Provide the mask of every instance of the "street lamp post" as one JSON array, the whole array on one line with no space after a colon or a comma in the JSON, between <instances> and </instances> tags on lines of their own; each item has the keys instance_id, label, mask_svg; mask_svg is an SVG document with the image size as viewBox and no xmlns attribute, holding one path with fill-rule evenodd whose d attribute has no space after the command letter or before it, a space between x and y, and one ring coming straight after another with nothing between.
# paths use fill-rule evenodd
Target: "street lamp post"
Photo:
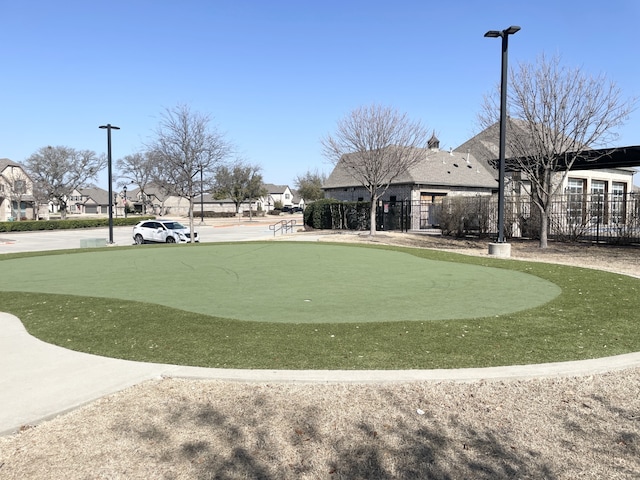
<instances>
[{"instance_id":1,"label":"street lamp post","mask_svg":"<svg viewBox=\"0 0 640 480\"><path fill-rule=\"evenodd\" d=\"M125 220L127 217L127 187L125 184L123 187L123 197L124 215Z\"/></svg>"},{"instance_id":2,"label":"street lamp post","mask_svg":"<svg viewBox=\"0 0 640 480\"><path fill-rule=\"evenodd\" d=\"M200 196L201 216L201 225L204 225L203 201L203 167L201 163L200 168Z\"/></svg>"},{"instance_id":3,"label":"street lamp post","mask_svg":"<svg viewBox=\"0 0 640 480\"><path fill-rule=\"evenodd\" d=\"M498 235L497 244L505 243L504 236L504 205L505 201L504 194L505 161L506 125L507 87L508 36L514 34L520 30L520 26L512 26L502 31L491 30L485 33L484 37L495 38L502 38L501 94L500 109L500 127L499 150L499 181L498 204Z\"/></svg>"},{"instance_id":4,"label":"street lamp post","mask_svg":"<svg viewBox=\"0 0 640 480\"><path fill-rule=\"evenodd\" d=\"M114 126L109 124L105 125L99 126L100 129L107 129L107 147L108 169L108 196L110 204L108 209L109 213L109 244L113 244L113 207L112 200L113 196L112 187L112 160L111 137L111 130L114 129L118 130L121 127Z\"/></svg>"}]
</instances>

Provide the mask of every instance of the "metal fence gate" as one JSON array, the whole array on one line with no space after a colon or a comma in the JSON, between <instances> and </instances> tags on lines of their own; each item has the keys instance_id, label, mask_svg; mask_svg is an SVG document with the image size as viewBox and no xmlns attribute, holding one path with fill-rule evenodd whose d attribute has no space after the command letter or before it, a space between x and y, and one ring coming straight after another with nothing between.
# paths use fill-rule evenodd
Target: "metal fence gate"
<instances>
[{"instance_id":1,"label":"metal fence gate","mask_svg":"<svg viewBox=\"0 0 640 480\"><path fill-rule=\"evenodd\" d=\"M412 228L411 215L412 203L407 200L402 200L398 201L379 201L376 211L377 220L376 221L376 229L380 231L407 231Z\"/></svg>"}]
</instances>

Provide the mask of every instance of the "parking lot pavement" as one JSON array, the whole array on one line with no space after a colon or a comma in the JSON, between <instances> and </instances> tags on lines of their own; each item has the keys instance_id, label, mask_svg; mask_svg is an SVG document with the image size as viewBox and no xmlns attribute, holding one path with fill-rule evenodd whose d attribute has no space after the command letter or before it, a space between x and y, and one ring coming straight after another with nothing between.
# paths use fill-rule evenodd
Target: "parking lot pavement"
<instances>
[{"instance_id":1,"label":"parking lot pavement","mask_svg":"<svg viewBox=\"0 0 640 480\"><path fill-rule=\"evenodd\" d=\"M90 229L0 233L0 254L21 252L55 250L81 248L82 243L105 240L103 244L107 244L109 237L109 231L107 227ZM200 225L199 219L195 223L195 228L198 232L202 243L211 242L227 242L274 239L274 231L268 227L283 219L288 220L296 218L302 228L302 218L293 217L275 217L275 219L258 219L251 221L243 219L239 221L232 219L208 220L204 225ZM132 226L113 228L113 241L115 245L120 246L133 245ZM180 223L187 224L184 219L179 219ZM287 236L293 236L296 232L287 233Z\"/></svg>"}]
</instances>

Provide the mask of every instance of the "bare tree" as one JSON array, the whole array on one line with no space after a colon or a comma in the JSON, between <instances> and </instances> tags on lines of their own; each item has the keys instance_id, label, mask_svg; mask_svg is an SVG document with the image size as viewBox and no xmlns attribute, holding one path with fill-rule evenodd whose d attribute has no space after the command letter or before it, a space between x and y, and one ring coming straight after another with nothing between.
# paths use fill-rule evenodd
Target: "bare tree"
<instances>
[{"instance_id":1,"label":"bare tree","mask_svg":"<svg viewBox=\"0 0 640 480\"><path fill-rule=\"evenodd\" d=\"M234 164L228 167L223 165L217 169L214 180L213 194L217 199L225 198L229 198L234 202L236 209L236 215L239 215L240 205L245 201L249 200L250 206L250 216L251 214L251 201L260 196L266 194L266 190L263 185L263 179L261 173L261 166L249 164L241 160L237 160Z\"/></svg>"},{"instance_id":2,"label":"bare tree","mask_svg":"<svg viewBox=\"0 0 640 480\"><path fill-rule=\"evenodd\" d=\"M324 192L322 188L326 180L326 174L320 173L317 169L313 171L308 170L305 174L299 175L295 178L294 183L298 193L306 202L312 202L324 198Z\"/></svg>"},{"instance_id":3,"label":"bare tree","mask_svg":"<svg viewBox=\"0 0 640 480\"><path fill-rule=\"evenodd\" d=\"M376 203L385 193L393 181L424 159L429 136L428 131L419 121L412 121L407 116L389 107L373 105L358 108L339 121L335 133L327 136L321 140L324 155L338 168L343 169L367 189L370 195L370 235L376 235Z\"/></svg>"},{"instance_id":4,"label":"bare tree","mask_svg":"<svg viewBox=\"0 0 640 480\"><path fill-rule=\"evenodd\" d=\"M167 192L187 199L189 203L189 228L194 231L193 209L195 196L200 193L200 179L195 176L201 174L204 182L210 183L215 169L231 152L231 145L217 129L210 127L210 117L204 114L193 112L185 104L164 111L156 131L156 138L148 148L154 165L152 180L155 185ZM194 242L193 234L190 241Z\"/></svg>"},{"instance_id":5,"label":"bare tree","mask_svg":"<svg viewBox=\"0 0 640 480\"><path fill-rule=\"evenodd\" d=\"M48 201L52 201L60 207L61 218L66 219L67 199L74 189L78 188L92 180L96 180L98 173L107 165L107 159L105 155L98 156L95 152L88 150L76 150L70 147L60 146L54 147L48 146L41 148L26 160L25 165L36 187Z\"/></svg>"},{"instance_id":6,"label":"bare tree","mask_svg":"<svg viewBox=\"0 0 640 480\"><path fill-rule=\"evenodd\" d=\"M123 186L131 184L135 184L139 187L142 201L145 208L150 202L146 193L146 188L151 184L154 171L154 164L152 155L148 152L138 153L129 155L117 160L116 165L119 172L119 186Z\"/></svg>"},{"instance_id":7,"label":"bare tree","mask_svg":"<svg viewBox=\"0 0 640 480\"><path fill-rule=\"evenodd\" d=\"M623 124L636 104L634 99L624 100L618 87L602 75L593 77L588 75L579 68L568 68L561 65L559 57L548 58L541 56L535 65L524 63L510 71L510 87L508 93L508 103L510 114L506 139L507 153L506 168L521 173L516 178L530 192L532 201L540 212L541 220L539 235L541 248L547 248L548 225L553 197L558 191L575 161L588 150L607 145L618 137L614 130ZM480 124L489 129L499 118L499 91L493 95L485 97L484 111L479 116ZM590 155L591 160L597 161L597 157Z\"/></svg>"}]
</instances>

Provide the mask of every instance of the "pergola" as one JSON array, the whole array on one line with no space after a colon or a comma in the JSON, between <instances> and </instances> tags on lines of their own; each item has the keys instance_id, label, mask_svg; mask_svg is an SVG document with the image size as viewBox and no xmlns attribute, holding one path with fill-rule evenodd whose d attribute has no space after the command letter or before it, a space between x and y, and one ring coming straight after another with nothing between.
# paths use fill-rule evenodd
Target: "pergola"
<instances>
[{"instance_id":1,"label":"pergola","mask_svg":"<svg viewBox=\"0 0 640 480\"><path fill-rule=\"evenodd\" d=\"M636 167L640 166L640 146L631 146L601 149L587 150L578 153L577 157L572 166L571 170L587 170L613 168Z\"/></svg>"},{"instance_id":2,"label":"pergola","mask_svg":"<svg viewBox=\"0 0 640 480\"><path fill-rule=\"evenodd\" d=\"M571 152L557 156L559 160L556 164L558 170L564 170L565 163L560 160L564 157L576 157L570 170L590 170L614 168L619 168L640 167L640 145L599 149L591 149L578 152ZM507 160L507 169L512 172L517 170L516 164L512 158Z\"/></svg>"}]
</instances>

